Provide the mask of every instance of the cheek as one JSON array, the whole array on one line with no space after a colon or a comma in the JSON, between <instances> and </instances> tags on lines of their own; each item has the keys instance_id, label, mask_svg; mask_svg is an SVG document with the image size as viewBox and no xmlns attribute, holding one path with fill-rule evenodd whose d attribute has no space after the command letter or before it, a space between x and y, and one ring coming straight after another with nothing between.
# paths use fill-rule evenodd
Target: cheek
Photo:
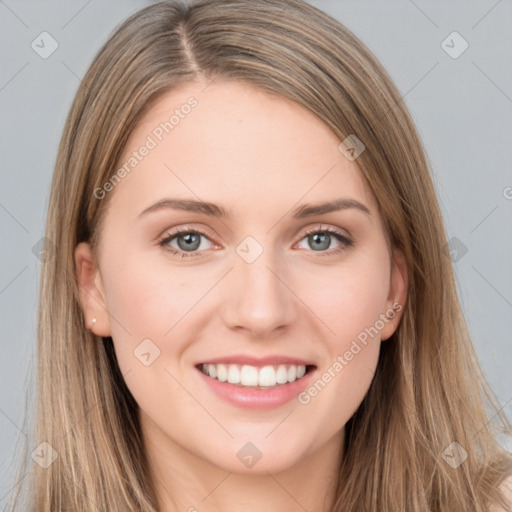
<instances>
[{"instance_id":1,"label":"cheek","mask_svg":"<svg viewBox=\"0 0 512 512\"><path fill-rule=\"evenodd\" d=\"M368 338L381 338L375 335L375 328L382 329L382 324L379 315L386 311L386 303L389 293L389 270L387 265L383 264L386 260L386 254L380 257L376 251L374 257L355 257L337 266L332 266L313 273L303 272L308 277L302 289L302 296L305 302L318 318L320 322L319 326L332 348L338 352L344 351L353 339L364 338L367 332ZM372 334L368 335L369 330Z\"/></svg>"},{"instance_id":2,"label":"cheek","mask_svg":"<svg viewBox=\"0 0 512 512\"><path fill-rule=\"evenodd\" d=\"M116 257L104 262L106 280L105 289L110 320L112 338L118 363L127 386L142 410L148 412L161 410L163 406L161 390L166 389L164 396L172 395L177 396L184 391L172 378L174 361L178 360L185 347L186 337L177 336L183 321L200 296L204 294L204 280L202 286L190 278L186 283L174 269L149 265L140 257Z\"/></svg>"},{"instance_id":3,"label":"cheek","mask_svg":"<svg viewBox=\"0 0 512 512\"><path fill-rule=\"evenodd\" d=\"M105 263L106 273L109 277L106 287L108 307L109 311L126 329L120 331L115 321L111 324L113 331L119 331L121 335L128 331L135 337L147 337L154 336L160 338L191 310L205 292L207 280L198 277L199 272L192 273L180 271L177 266L165 265L155 265L147 262L141 257L133 257L113 260Z\"/></svg>"},{"instance_id":4,"label":"cheek","mask_svg":"<svg viewBox=\"0 0 512 512\"><path fill-rule=\"evenodd\" d=\"M387 266L381 264L385 260L385 254L382 259L360 259L352 265L340 265L335 272L331 267L323 278L317 273L315 279L311 278L308 288L308 304L319 318L318 327L324 333L323 337L326 354L317 379L299 398L299 403L310 406L322 428L333 436L350 419L362 402L371 384L378 363L380 348L380 332L382 326L380 314L385 312L385 306L389 291L389 279Z\"/></svg>"},{"instance_id":5,"label":"cheek","mask_svg":"<svg viewBox=\"0 0 512 512\"><path fill-rule=\"evenodd\" d=\"M218 278L212 275L212 270L201 270L200 266L184 269L166 262L149 264L143 257L112 258L105 262L105 276L109 276L105 284L112 336L114 342L118 363L130 389L136 398L140 396L144 403L151 398L151 390L162 388L162 377L165 381L173 379L164 371L174 371L189 343L189 339L195 337L204 326L203 304L202 299ZM176 392L181 391L176 387Z\"/></svg>"}]
</instances>

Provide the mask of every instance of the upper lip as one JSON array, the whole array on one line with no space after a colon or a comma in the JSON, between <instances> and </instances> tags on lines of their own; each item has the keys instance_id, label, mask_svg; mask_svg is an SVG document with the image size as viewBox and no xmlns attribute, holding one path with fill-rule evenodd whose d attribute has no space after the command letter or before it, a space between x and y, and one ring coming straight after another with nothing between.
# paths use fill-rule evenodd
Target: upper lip
<instances>
[{"instance_id":1,"label":"upper lip","mask_svg":"<svg viewBox=\"0 0 512 512\"><path fill-rule=\"evenodd\" d=\"M223 363L230 364L247 365L259 367L270 365L290 364L293 365L315 366L313 363L299 358L282 355L278 355L262 357L258 357L247 355L233 355L229 356L226 356L209 359L198 363L198 365L205 364L219 364Z\"/></svg>"}]
</instances>

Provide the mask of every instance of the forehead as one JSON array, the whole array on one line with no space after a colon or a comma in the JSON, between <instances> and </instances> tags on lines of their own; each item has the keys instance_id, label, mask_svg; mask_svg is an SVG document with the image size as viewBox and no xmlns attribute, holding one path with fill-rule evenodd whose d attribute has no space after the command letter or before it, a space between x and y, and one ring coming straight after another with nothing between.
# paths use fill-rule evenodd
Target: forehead
<instances>
[{"instance_id":1,"label":"forehead","mask_svg":"<svg viewBox=\"0 0 512 512\"><path fill-rule=\"evenodd\" d=\"M340 140L323 121L306 108L281 96L270 94L253 86L237 82L215 82L209 85L202 82L194 82L167 93L150 107L131 134L117 166L129 169L113 195L123 197L133 206L144 205L167 196L193 198L222 204L231 211L257 204L260 210L278 204L281 208L303 202L311 203L351 196L375 209L376 203L355 161L349 161L339 149Z\"/></svg>"}]
</instances>

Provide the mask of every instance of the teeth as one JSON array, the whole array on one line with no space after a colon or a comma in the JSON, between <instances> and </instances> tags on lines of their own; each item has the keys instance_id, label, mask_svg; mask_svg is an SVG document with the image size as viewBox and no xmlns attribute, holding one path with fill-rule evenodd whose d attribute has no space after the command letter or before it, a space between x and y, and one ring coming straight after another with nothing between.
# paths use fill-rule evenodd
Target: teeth
<instances>
[{"instance_id":1,"label":"teeth","mask_svg":"<svg viewBox=\"0 0 512 512\"><path fill-rule=\"evenodd\" d=\"M217 365L202 365L205 366L216 366L217 368L217 378L220 382L224 382L227 380L228 376L228 372L225 364L219 364Z\"/></svg>"},{"instance_id":2,"label":"teeth","mask_svg":"<svg viewBox=\"0 0 512 512\"><path fill-rule=\"evenodd\" d=\"M240 383L240 372L236 366L234 365L229 365L228 370L228 379L227 379L229 383L234 384Z\"/></svg>"},{"instance_id":3,"label":"teeth","mask_svg":"<svg viewBox=\"0 0 512 512\"><path fill-rule=\"evenodd\" d=\"M224 364L203 364L202 369L203 373L222 382L226 381L232 384L238 384L242 386L254 386L271 387L277 384L284 384L293 382L298 379L302 378L306 372L306 365L291 365L265 366L260 368L248 365Z\"/></svg>"},{"instance_id":4,"label":"teeth","mask_svg":"<svg viewBox=\"0 0 512 512\"><path fill-rule=\"evenodd\" d=\"M241 367L240 376L240 384L248 386L258 386L259 380L258 369L252 366L245 365Z\"/></svg>"}]
</instances>

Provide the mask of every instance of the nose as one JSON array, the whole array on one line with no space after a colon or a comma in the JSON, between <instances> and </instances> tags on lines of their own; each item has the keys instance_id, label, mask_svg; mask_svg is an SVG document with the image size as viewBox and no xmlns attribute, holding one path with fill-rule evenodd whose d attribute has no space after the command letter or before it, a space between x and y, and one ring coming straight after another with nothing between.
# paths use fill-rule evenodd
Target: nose
<instances>
[{"instance_id":1,"label":"nose","mask_svg":"<svg viewBox=\"0 0 512 512\"><path fill-rule=\"evenodd\" d=\"M268 338L295 322L298 316L298 298L293 292L293 288L289 280L284 263L273 258L269 250L265 250L255 261L249 262L235 254L234 267L229 274L225 300L222 310L223 320L230 329L245 330L251 337L259 339Z\"/></svg>"}]
</instances>

